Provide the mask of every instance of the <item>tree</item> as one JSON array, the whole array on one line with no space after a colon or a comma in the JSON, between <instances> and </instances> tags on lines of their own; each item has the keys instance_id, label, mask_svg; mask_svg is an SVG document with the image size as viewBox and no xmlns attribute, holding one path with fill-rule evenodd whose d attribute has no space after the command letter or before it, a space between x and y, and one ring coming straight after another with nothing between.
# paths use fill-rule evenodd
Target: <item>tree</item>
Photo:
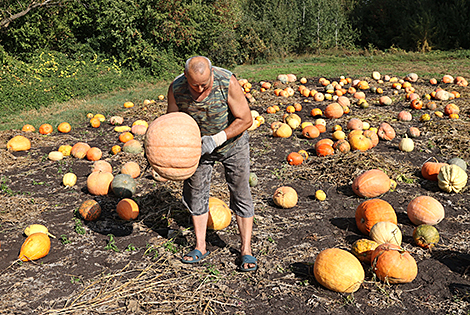
<instances>
[{"instance_id":1,"label":"tree","mask_svg":"<svg viewBox=\"0 0 470 315\"><path fill-rule=\"evenodd\" d=\"M28 14L31 11L40 8L48 8L60 6L66 2L71 0L38 0L14 1L6 0L0 8L0 30L6 29L10 24L13 21Z\"/></svg>"}]
</instances>

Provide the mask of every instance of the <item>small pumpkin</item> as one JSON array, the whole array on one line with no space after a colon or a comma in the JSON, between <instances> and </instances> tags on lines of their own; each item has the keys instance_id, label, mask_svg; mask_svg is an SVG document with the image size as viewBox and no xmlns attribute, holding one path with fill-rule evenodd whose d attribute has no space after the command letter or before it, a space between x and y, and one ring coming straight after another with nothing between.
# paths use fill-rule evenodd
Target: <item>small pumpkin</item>
<instances>
[{"instance_id":1,"label":"small pumpkin","mask_svg":"<svg viewBox=\"0 0 470 315\"><path fill-rule=\"evenodd\" d=\"M276 137L285 138L289 138L292 134L292 129L288 124L284 123L280 123L277 128L273 129L273 136Z\"/></svg>"},{"instance_id":2,"label":"small pumpkin","mask_svg":"<svg viewBox=\"0 0 470 315\"><path fill-rule=\"evenodd\" d=\"M122 149L121 146L117 145L113 145L115 146L112 146L111 151L110 149L111 154L115 155L119 153L119 151L120 153Z\"/></svg>"},{"instance_id":3,"label":"small pumpkin","mask_svg":"<svg viewBox=\"0 0 470 315\"><path fill-rule=\"evenodd\" d=\"M383 106L387 106L392 104L392 99L390 97L386 96L381 96L379 99L379 104Z\"/></svg>"},{"instance_id":4,"label":"small pumpkin","mask_svg":"<svg viewBox=\"0 0 470 315\"><path fill-rule=\"evenodd\" d=\"M365 130L363 131L363 135L371 141L373 147L377 146L379 142L379 138L377 134L374 130L370 129L369 130Z\"/></svg>"},{"instance_id":5,"label":"small pumpkin","mask_svg":"<svg viewBox=\"0 0 470 315\"><path fill-rule=\"evenodd\" d=\"M303 159L302 155L297 152L291 152L287 157L287 161L289 165L300 165L303 163Z\"/></svg>"},{"instance_id":6,"label":"small pumpkin","mask_svg":"<svg viewBox=\"0 0 470 315\"><path fill-rule=\"evenodd\" d=\"M454 164L449 165L445 165L440 168L437 178L438 180L438 184L439 188L446 192L450 193L455 192L453 193L458 193L462 191L465 187L467 183L468 176L466 172L462 168Z\"/></svg>"},{"instance_id":7,"label":"small pumpkin","mask_svg":"<svg viewBox=\"0 0 470 315\"><path fill-rule=\"evenodd\" d=\"M146 132L148 127L144 125L138 124L137 125L133 125L131 129L131 133L135 135L145 135Z\"/></svg>"},{"instance_id":8,"label":"small pumpkin","mask_svg":"<svg viewBox=\"0 0 470 315\"><path fill-rule=\"evenodd\" d=\"M334 150L333 146L325 143L326 144L323 144L316 146L315 151L316 151L316 155L322 157L330 155L334 155L335 150Z\"/></svg>"},{"instance_id":9,"label":"small pumpkin","mask_svg":"<svg viewBox=\"0 0 470 315\"><path fill-rule=\"evenodd\" d=\"M361 203L356 209L355 216L356 224L358 228L363 234L368 235L371 229L377 222L386 221L391 222L397 225L397 217L395 211L391 205L387 201L380 199L370 199Z\"/></svg>"},{"instance_id":10,"label":"small pumpkin","mask_svg":"<svg viewBox=\"0 0 470 315\"><path fill-rule=\"evenodd\" d=\"M124 132L119 135L119 141L123 142L124 143L128 142L129 141L134 139L134 135L130 132Z\"/></svg>"},{"instance_id":11,"label":"small pumpkin","mask_svg":"<svg viewBox=\"0 0 470 315\"><path fill-rule=\"evenodd\" d=\"M416 138L420 136L420 130L416 127L410 127L407 132L407 135L411 138Z\"/></svg>"},{"instance_id":12,"label":"small pumpkin","mask_svg":"<svg viewBox=\"0 0 470 315\"><path fill-rule=\"evenodd\" d=\"M35 127L32 125L30 124L26 124L22 127L22 131L27 132L33 132L35 131Z\"/></svg>"},{"instance_id":13,"label":"small pumpkin","mask_svg":"<svg viewBox=\"0 0 470 315\"><path fill-rule=\"evenodd\" d=\"M123 121L124 123L124 118L120 116L111 116L109 120L110 124L115 125L122 125Z\"/></svg>"},{"instance_id":14,"label":"small pumpkin","mask_svg":"<svg viewBox=\"0 0 470 315\"><path fill-rule=\"evenodd\" d=\"M416 244L421 247L428 249L429 248L433 248L439 241L440 236L438 231L434 226L425 224L423 224L416 227L415 228L413 232L413 238Z\"/></svg>"},{"instance_id":15,"label":"small pumpkin","mask_svg":"<svg viewBox=\"0 0 470 315\"><path fill-rule=\"evenodd\" d=\"M407 214L411 222L416 225L427 224L432 225L436 225L445 218L445 212L444 208L440 202L434 198L430 196L418 196L409 203L407 207Z\"/></svg>"},{"instance_id":16,"label":"small pumpkin","mask_svg":"<svg viewBox=\"0 0 470 315\"><path fill-rule=\"evenodd\" d=\"M364 280L365 275L364 270L359 260L352 254L347 251L337 248L329 248L320 252L315 259L314 266L314 276L318 283L330 290L343 293L351 293L357 291L360 287Z\"/></svg>"},{"instance_id":17,"label":"small pumpkin","mask_svg":"<svg viewBox=\"0 0 470 315\"><path fill-rule=\"evenodd\" d=\"M379 245L385 243L389 243L401 246L402 240L402 235L401 231L397 225L391 222L385 221L380 221L375 224L371 229L369 234L370 238L379 244Z\"/></svg>"},{"instance_id":18,"label":"small pumpkin","mask_svg":"<svg viewBox=\"0 0 470 315\"><path fill-rule=\"evenodd\" d=\"M52 151L48 154L48 158L53 161L58 161L63 159L63 154L61 152L57 151Z\"/></svg>"},{"instance_id":19,"label":"small pumpkin","mask_svg":"<svg viewBox=\"0 0 470 315\"><path fill-rule=\"evenodd\" d=\"M53 131L53 127L49 124L45 123L47 124L42 124L39 128L39 133L45 135L51 134Z\"/></svg>"},{"instance_id":20,"label":"small pumpkin","mask_svg":"<svg viewBox=\"0 0 470 315\"><path fill-rule=\"evenodd\" d=\"M64 186L69 187L71 187L75 185L77 181L77 177L76 174L70 172L65 174L64 174L63 178L63 182Z\"/></svg>"},{"instance_id":21,"label":"small pumpkin","mask_svg":"<svg viewBox=\"0 0 470 315\"><path fill-rule=\"evenodd\" d=\"M57 129L58 129L59 132L64 133L69 133L71 130L71 125L67 122L63 122L59 124Z\"/></svg>"},{"instance_id":22,"label":"small pumpkin","mask_svg":"<svg viewBox=\"0 0 470 315\"><path fill-rule=\"evenodd\" d=\"M71 155L76 158L82 159L82 158L86 157L87 152L90 148L90 146L86 143L82 142L78 142L72 147L71 151Z\"/></svg>"},{"instance_id":23,"label":"small pumpkin","mask_svg":"<svg viewBox=\"0 0 470 315\"><path fill-rule=\"evenodd\" d=\"M312 125L309 125L302 129L302 134L305 138L310 139L317 138L320 134L320 132L316 126Z\"/></svg>"},{"instance_id":24,"label":"small pumpkin","mask_svg":"<svg viewBox=\"0 0 470 315\"><path fill-rule=\"evenodd\" d=\"M389 124L385 122L384 122L380 124L377 134L378 135L380 139L390 141L394 139L396 135L394 128Z\"/></svg>"},{"instance_id":25,"label":"small pumpkin","mask_svg":"<svg viewBox=\"0 0 470 315\"><path fill-rule=\"evenodd\" d=\"M381 170L377 169L372 169L362 173L353 180L352 187L353 192L360 197L367 198L372 198L377 197L385 193L390 190L390 178L386 173Z\"/></svg>"},{"instance_id":26,"label":"small pumpkin","mask_svg":"<svg viewBox=\"0 0 470 315\"><path fill-rule=\"evenodd\" d=\"M402 110L404 111L402 111L398 114L397 118L402 121L411 121L412 119L412 114L408 111Z\"/></svg>"},{"instance_id":27,"label":"small pumpkin","mask_svg":"<svg viewBox=\"0 0 470 315\"><path fill-rule=\"evenodd\" d=\"M116 211L119 217L124 220L132 220L137 218L139 214L139 208L137 203L133 200L129 198L124 198L118 203L116 207Z\"/></svg>"},{"instance_id":28,"label":"small pumpkin","mask_svg":"<svg viewBox=\"0 0 470 315\"><path fill-rule=\"evenodd\" d=\"M101 159L102 155L102 150L97 147L93 147L89 149L86 154L87 160L92 161L96 161Z\"/></svg>"},{"instance_id":29,"label":"small pumpkin","mask_svg":"<svg viewBox=\"0 0 470 315\"><path fill-rule=\"evenodd\" d=\"M138 140L134 139L125 143L122 147L122 151L127 152L125 153L137 154L141 153L143 151L143 147L141 142Z\"/></svg>"},{"instance_id":30,"label":"small pumpkin","mask_svg":"<svg viewBox=\"0 0 470 315\"><path fill-rule=\"evenodd\" d=\"M130 101L126 101L125 103L124 101L123 107L126 108L130 108L134 107L134 103Z\"/></svg>"},{"instance_id":31,"label":"small pumpkin","mask_svg":"<svg viewBox=\"0 0 470 315\"><path fill-rule=\"evenodd\" d=\"M258 178L256 174L257 173L251 172L249 176L249 184L252 188L253 187L257 186L258 182Z\"/></svg>"},{"instance_id":32,"label":"small pumpkin","mask_svg":"<svg viewBox=\"0 0 470 315\"><path fill-rule=\"evenodd\" d=\"M231 219L231 211L225 202L218 198L210 197L209 200L209 212L208 217L207 228L213 230L220 230L224 229L230 225Z\"/></svg>"},{"instance_id":33,"label":"small pumpkin","mask_svg":"<svg viewBox=\"0 0 470 315\"><path fill-rule=\"evenodd\" d=\"M370 265L371 263L371 257L372 253L379 244L376 242L372 240L366 239L359 239L354 242L351 248L351 252L362 262L366 263Z\"/></svg>"},{"instance_id":34,"label":"small pumpkin","mask_svg":"<svg viewBox=\"0 0 470 315\"><path fill-rule=\"evenodd\" d=\"M405 137L401 139L401 140L399 144L399 150L403 151L404 152L410 152L414 150L414 141L410 138L408 138L405 134Z\"/></svg>"},{"instance_id":35,"label":"small pumpkin","mask_svg":"<svg viewBox=\"0 0 470 315\"><path fill-rule=\"evenodd\" d=\"M66 156L70 156L71 154L72 146L68 145L61 145L58 149L58 151L62 153L64 157Z\"/></svg>"},{"instance_id":36,"label":"small pumpkin","mask_svg":"<svg viewBox=\"0 0 470 315\"><path fill-rule=\"evenodd\" d=\"M48 254L50 250L51 244L49 236L45 233L41 232L36 232L38 233L33 233L28 236L22 245L20 250L19 259L22 261L33 261L44 257Z\"/></svg>"},{"instance_id":37,"label":"small pumpkin","mask_svg":"<svg viewBox=\"0 0 470 315\"><path fill-rule=\"evenodd\" d=\"M30 149L31 147L31 143L29 139L23 136L19 135L17 135L9 140L6 145L8 150L13 151L26 151Z\"/></svg>"},{"instance_id":38,"label":"small pumpkin","mask_svg":"<svg viewBox=\"0 0 470 315\"><path fill-rule=\"evenodd\" d=\"M101 208L100 204L96 201L92 199L91 199L84 201L80 206L78 210L79 213L84 220L88 221L92 221L96 220L100 217L101 213Z\"/></svg>"},{"instance_id":39,"label":"small pumpkin","mask_svg":"<svg viewBox=\"0 0 470 315\"><path fill-rule=\"evenodd\" d=\"M342 153L346 153L350 152L351 148L349 143L347 140L343 139L336 141L333 146L334 149Z\"/></svg>"},{"instance_id":40,"label":"small pumpkin","mask_svg":"<svg viewBox=\"0 0 470 315\"><path fill-rule=\"evenodd\" d=\"M424 163L421 168L421 173L424 178L428 180L435 181L439 180L437 179L439 172L440 168L445 165L449 165L447 163L431 162L430 161Z\"/></svg>"},{"instance_id":41,"label":"small pumpkin","mask_svg":"<svg viewBox=\"0 0 470 315\"><path fill-rule=\"evenodd\" d=\"M393 284L398 283L408 283L412 281L416 278L418 270L415 259L406 251L394 244L385 243L378 246L371 255L372 263L372 268L377 277L384 282Z\"/></svg>"},{"instance_id":42,"label":"small pumpkin","mask_svg":"<svg viewBox=\"0 0 470 315\"><path fill-rule=\"evenodd\" d=\"M107 195L109 192L111 188L111 184L114 178L114 176L109 172L103 172L100 171L96 172L92 172L87 178L87 188L89 193L93 195Z\"/></svg>"},{"instance_id":43,"label":"small pumpkin","mask_svg":"<svg viewBox=\"0 0 470 315\"><path fill-rule=\"evenodd\" d=\"M121 168L121 173L130 175L131 177L135 179L136 178L140 175L140 167L138 163L131 161L127 161Z\"/></svg>"},{"instance_id":44,"label":"small pumpkin","mask_svg":"<svg viewBox=\"0 0 470 315\"><path fill-rule=\"evenodd\" d=\"M277 188L273 196L273 202L278 206L284 208L290 208L294 207L297 203L298 199L298 197L297 193L294 188L287 186L282 186L278 188Z\"/></svg>"},{"instance_id":45,"label":"small pumpkin","mask_svg":"<svg viewBox=\"0 0 470 315\"><path fill-rule=\"evenodd\" d=\"M117 174L113 179L111 183L111 189L115 195L121 198L130 198L135 193L136 189L136 183L134 179L130 175L126 174Z\"/></svg>"},{"instance_id":46,"label":"small pumpkin","mask_svg":"<svg viewBox=\"0 0 470 315\"><path fill-rule=\"evenodd\" d=\"M91 118L89 122L91 127L95 128L99 128L101 124L100 120L98 119L100 118L94 117L92 118Z\"/></svg>"}]
</instances>

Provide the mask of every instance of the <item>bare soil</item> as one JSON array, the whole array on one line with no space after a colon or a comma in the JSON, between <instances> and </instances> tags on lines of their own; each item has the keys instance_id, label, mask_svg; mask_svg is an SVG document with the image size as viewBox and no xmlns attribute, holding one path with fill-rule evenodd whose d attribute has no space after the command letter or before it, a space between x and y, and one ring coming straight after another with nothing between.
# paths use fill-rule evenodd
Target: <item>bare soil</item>
<instances>
[{"instance_id":1,"label":"bare soil","mask_svg":"<svg viewBox=\"0 0 470 315\"><path fill-rule=\"evenodd\" d=\"M82 141L102 149L104 159L112 164L115 176L126 161L137 161L143 171L148 165L143 154L109 154L112 145L119 144L118 135L107 122L97 129L89 127L86 118L68 134L43 135L12 130L0 132L0 224L0 314L374 314L470 314L469 235L470 213L468 188L458 195L442 192L436 182L425 180L420 173L421 165L432 158L443 163L454 156L470 160L469 143L470 90L450 84L439 85L448 91L458 90L462 97L452 101L460 107L460 119L438 118L431 109L411 110L403 89L395 96L389 82L381 87L395 100L391 106L378 106L378 95L366 90L369 109L360 108L351 98L351 113L335 120L327 120L327 131L316 139L304 139L298 129L289 139L273 138L269 124L282 119L286 106L298 102L304 107L298 114L305 121L313 121L310 112L313 107L325 108L331 101L316 102L296 94L289 98L276 97L272 91L254 94L256 101L249 105L265 117L267 123L250 132L252 170L259 177L259 184L251 189L256 209L252 247L260 268L252 273L237 272L239 240L235 221L223 231L209 231L207 241L211 254L203 262L193 265L181 264L180 257L194 245L190 217L181 202L181 182L156 182L148 168L137 181L137 192L133 197L140 207L139 217L133 221L122 221L114 209L120 199L112 194L98 197L89 194L85 185L93 162L67 157L60 161L49 161L46 154L62 145ZM375 278L368 265L363 265L367 277L360 289L353 294L336 293L319 285L312 274L312 267L318 252L335 246L349 251L354 240L366 237L357 230L354 217L357 206L365 200L352 193L351 182L361 172L373 168L382 169L399 184L397 188L379 197L391 203L397 214L403 237L403 246L418 262L418 276L412 283L395 285L384 283ZM324 157L315 156L314 145L319 139L331 137L332 126L338 124L345 128L348 120L354 116L376 127L382 122L388 122L396 129L397 137L391 141L381 141L376 148L363 152L356 151ZM447 216L437 226L442 239L433 251L416 246L412 238L413 225L407 217L406 207L413 198L420 195L431 195L443 204ZM24 240L23 229L33 223L45 224L56 237L47 256L34 262L18 262L18 253ZM126 126L138 119L151 121L165 112L165 100L144 107L141 103L123 113ZM299 200L293 209L280 209L273 204L272 196L276 188L285 185L291 186L298 192ZM75 211L87 199L96 199L104 210L98 221L86 222ZM421 129L421 136L415 139L415 150L407 154L398 149L398 143L411 125ZM211 194L228 202L228 194L221 165L216 164ZM27 136L32 141L32 149L26 152L8 152L5 143L18 133ZM302 149L310 153L309 159L300 166L287 165L286 155ZM421 78L413 85L421 96L437 88L428 83L429 78ZM73 188L64 188L61 177L70 170L79 177ZM397 121L397 113L405 109L412 112L413 120L408 122ZM326 191L327 199L321 202L313 197L317 188ZM317 78L309 78L308 87L324 91ZM282 109L276 114L266 114L266 107L278 104ZM431 121L421 122L420 116L425 113L431 114ZM450 101L436 101L440 112ZM378 85L373 79L365 78L373 85ZM299 83L290 83L296 91ZM254 84L254 90L259 90L259 84Z\"/></svg>"}]
</instances>

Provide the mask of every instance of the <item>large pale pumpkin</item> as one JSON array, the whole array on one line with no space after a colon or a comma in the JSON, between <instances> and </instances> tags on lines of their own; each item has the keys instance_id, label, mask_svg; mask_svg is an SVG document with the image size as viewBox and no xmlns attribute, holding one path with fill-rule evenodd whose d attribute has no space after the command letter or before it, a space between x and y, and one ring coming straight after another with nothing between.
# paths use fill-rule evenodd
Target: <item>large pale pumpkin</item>
<instances>
[{"instance_id":1,"label":"large pale pumpkin","mask_svg":"<svg viewBox=\"0 0 470 315\"><path fill-rule=\"evenodd\" d=\"M377 222L386 221L391 222L397 225L397 217L395 211L391 205L387 201L380 199L371 199L363 202L356 208L355 218L358 229L364 234L368 235L371 229Z\"/></svg>"},{"instance_id":2,"label":"large pale pumpkin","mask_svg":"<svg viewBox=\"0 0 470 315\"><path fill-rule=\"evenodd\" d=\"M207 225L207 228L213 230L221 230L225 228L230 224L231 220L231 211L225 202L219 199L214 197L209 197L209 213Z\"/></svg>"},{"instance_id":3,"label":"large pale pumpkin","mask_svg":"<svg viewBox=\"0 0 470 315\"><path fill-rule=\"evenodd\" d=\"M172 112L159 117L150 124L146 134L144 145L147 158L152 167L160 176L172 180L183 180L189 178L195 171L198 165L201 154L201 137L199 127L194 119L187 114L180 112Z\"/></svg>"},{"instance_id":4,"label":"large pale pumpkin","mask_svg":"<svg viewBox=\"0 0 470 315\"><path fill-rule=\"evenodd\" d=\"M357 195L361 197L369 198L373 198L381 195L390 190L390 179L388 175L381 170L377 169L373 169L365 172L356 177L353 182L352 186L353 192Z\"/></svg>"},{"instance_id":5,"label":"large pale pumpkin","mask_svg":"<svg viewBox=\"0 0 470 315\"><path fill-rule=\"evenodd\" d=\"M22 245L20 250L19 259L23 261L31 261L39 259L46 256L49 253L51 244L49 236L46 234L41 232L37 232L32 234L28 236Z\"/></svg>"},{"instance_id":6,"label":"large pale pumpkin","mask_svg":"<svg viewBox=\"0 0 470 315\"><path fill-rule=\"evenodd\" d=\"M394 244L389 244L385 243L378 246L372 254L372 269L379 279L387 283L408 283L412 281L416 278L418 270L415 259L406 251Z\"/></svg>"},{"instance_id":7,"label":"large pale pumpkin","mask_svg":"<svg viewBox=\"0 0 470 315\"><path fill-rule=\"evenodd\" d=\"M440 202L434 198L430 196L418 196L409 203L407 207L407 214L411 222L416 225L427 224L431 225L435 225L444 219L445 215L444 208Z\"/></svg>"},{"instance_id":8,"label":"large pale pumpkin","mask_svg":"<svg viewBox=\"0 0 470 315\"><path fill-rule=\"evenodd\" d=\"M439 188L449 193L453 192L458 193L466 186L468 177L466 172L462 168L454 164L449 165L445 165L440 168L438 175L438 184Z\"/></svg>"},{"instance_id":9,"label":"large pale pumpkin","mask_svg":"<svg viewBox=\"0 0 470 315\"><path fill-rule=\"evenodd\" d=\"M314 265L314 276L318 283L327 288L336 292L352 293L358 290L364 280L365 275L364 270L359 260L352 254L344 250L336 248L331 248L321 251L316 257Z\"/></svg>"}]
</instances>

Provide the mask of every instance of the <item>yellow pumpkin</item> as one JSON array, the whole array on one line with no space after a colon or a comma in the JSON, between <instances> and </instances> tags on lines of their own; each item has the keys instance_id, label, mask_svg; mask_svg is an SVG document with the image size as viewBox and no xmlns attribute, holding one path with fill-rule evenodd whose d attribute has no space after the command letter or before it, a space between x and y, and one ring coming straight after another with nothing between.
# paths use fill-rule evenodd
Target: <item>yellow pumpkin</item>
<instances>
[{"instance_id":1,"label":"yellow pumpkin","mask_svg":"<svg viewBox=\"0 0 470 315\"><path fill-rule=\"evenodd\" d=\"M58 150L58 151L62 153L64 157L66 156L70 156L71 154L72 146L68 145L61 145Z\"/></svg>"},{"instance_id":2,"label":"yellow pumpkin","mask_svg":"<svg viewBox=\"0 0 470 315\"><path fill-rule=\"evenodd\" d=\"M231 219L231 211L225 202L219 199L214 197L209 197L209 215L208 219L207 228L213 230L221 230L225 228L230 225Z\"/></svg>"},{"instance_id":3,"label":"yellow pumpkin","mask_svg":"<svg viewBox=\"0 0 470 315\"><path fill-rule=\"evenodd\" d=\"M376 242L372 240L366 239L360 239L356 241L355 241L352 246L351 251L360 261L369 264L371 264L371 257L372 253L379 244Z\"/></svg>"},{"instance_id":4,"label":"yellow pumpkin","mask_svg":"<svg viewBox=\"0 0 470 315\"><path fill-rule=\"evenodd\" d=\"M51 244L50 239L48 235L42 232L38 232L32 234L28 236L22 245L20 250L19 259L23 261L30 261L39 259L46 256L49 253Z\"/></svg>"},{"instance_id":5,"label":"yellow pumpkin","mask_svg":"<svg viewBox=\"0 0 470 315\"><path fill-rule=\"evenodd\" d=\"M317 255L314 265L314 275L316 280L323 286L336 292L352 293L358 290L364 280L365 275L364 270L359 260L352 254L344 250L336 248L330 248L324 250Z\"/></svg>"},{"instance_id":6,"label":"yellow pumpkin","mask_svg":"<svg viewBox=\"0 0 470 315\"><path fill-rule=\"evenodd\" d=\"M29 139L23 136L19 135L10 139L7 143L7 149L13 151L25 151L30 149L31 147L31 143Z\"/></svg>"}]
</instances>

